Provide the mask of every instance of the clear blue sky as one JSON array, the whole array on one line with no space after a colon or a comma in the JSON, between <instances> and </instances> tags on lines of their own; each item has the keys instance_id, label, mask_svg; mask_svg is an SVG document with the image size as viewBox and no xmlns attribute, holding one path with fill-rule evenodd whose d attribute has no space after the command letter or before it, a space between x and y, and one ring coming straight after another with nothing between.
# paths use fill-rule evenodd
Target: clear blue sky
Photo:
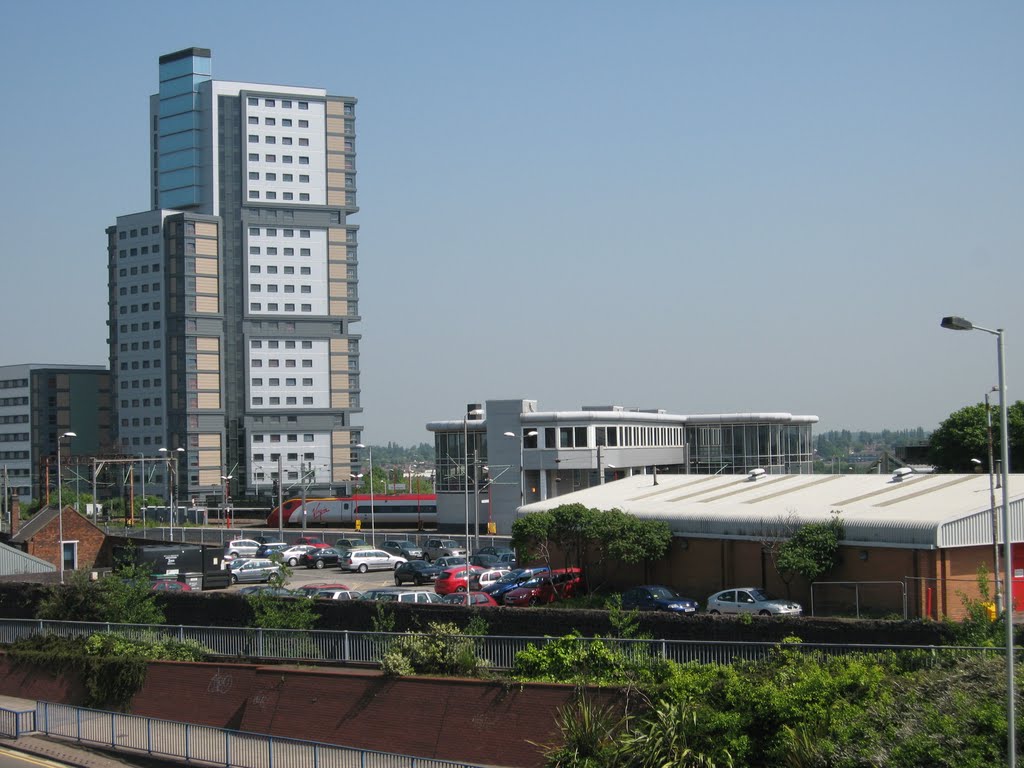
<instances>
[{"instance_id":1,"label":"clear blue sky","mask_svg":"<svg viewBox=\"0 0 1024 768\"><path fill-rule=\"evenodd\" d=\"M996 380L995 341L987 335L940 330L940 317L959 313L982 325L1007 328L1009 397L1024 399L1024 4L1017 2L515 2L44 2L8 4L0 35L5 101L0 128L4 157L0 362L106 363L106 228L119 215L148 208L147 112L159 55L193 45L211 48L216 79L318 86L358 98L360 273L364 441L409 444L431 439L424 423L459 416L465 403L497 398L534 398L546 410L615 403L680 412L786 411L820 416L822 428L934 427L952 410L977 401Z\"/></svg>"}]
</instances>

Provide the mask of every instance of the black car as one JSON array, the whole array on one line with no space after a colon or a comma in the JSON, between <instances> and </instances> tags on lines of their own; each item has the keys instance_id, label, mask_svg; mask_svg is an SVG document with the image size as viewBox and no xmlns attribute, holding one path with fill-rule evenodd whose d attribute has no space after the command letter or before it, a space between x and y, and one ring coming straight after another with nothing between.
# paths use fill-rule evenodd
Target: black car
<instances>
[{"instance_id":1,"label":"black car","mask_svg":"<svg viewBox=\"0 0 1024 768\"><path fill-rule=\"evenodd\" d=\"M394 571L394 578L396 586L400 586L407 582L418 585L422 585L434 582L442 572L441 568L424 560L412 560L399 564Z\"/></svg>"},{"instance_id":2,"label":"black car","mask_svg":"<svg viewBox=\"0 0 1024 768\"><path fill-rule=\"evenodd\" d=\"M660 585L643 585L628 590L622 594L621 607L625 610L657 610L689 615L697 613L699 606L698 602L692 599L681 596L672 588Z\"/></svg>"},{"instance_id":3,"label":"black car","mask_svg":"<svg viewBox=\"0 0 1024 768\"><path fill-rule=\"evenodd\" d=\"M308 568L312 568L321 569L328 565L337 566L340 558L340 554L336 549L330 548L322 548L310 547L307 551L302 554L299 559L299 563Z\"/></svg>"}]
</instances>

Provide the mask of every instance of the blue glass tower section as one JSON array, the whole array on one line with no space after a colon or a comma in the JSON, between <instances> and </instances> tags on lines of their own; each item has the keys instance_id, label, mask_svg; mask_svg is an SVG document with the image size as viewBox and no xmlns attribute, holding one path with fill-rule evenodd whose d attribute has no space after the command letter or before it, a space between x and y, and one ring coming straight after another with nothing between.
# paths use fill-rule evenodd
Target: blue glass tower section
<instances>
[{"instance_id":1,"label":"blue glass tower section","mask_svg":"<svg viewBox=\"0 0 1024 768\"><path fill-rule=\"evenodd\" d=\"M211 50L202 48L190 48L160 57L159 62L158 153L158 209L187 209L202 205L202 118L199 91L201 84L212 79Z\"/></svg>"}]
</instances>

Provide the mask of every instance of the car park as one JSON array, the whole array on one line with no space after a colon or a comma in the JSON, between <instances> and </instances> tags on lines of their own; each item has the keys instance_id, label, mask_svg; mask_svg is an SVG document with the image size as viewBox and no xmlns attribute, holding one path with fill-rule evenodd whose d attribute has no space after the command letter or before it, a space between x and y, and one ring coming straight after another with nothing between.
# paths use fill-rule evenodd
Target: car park
<instances>
[{"instance_id":1,"label":"car park","mask_svg":"<svg viewBox=\"0 0 1024 768\"><path fill-rule=\"evenodd\" d=\"M434 560L433 563L442 569L460 565L467 565L467 558L464 556L442 556Z\"/></svg>"},{"instance_id":2,"label":"car park","mask_svg":"<svg viewBox=\"0 0 1024 768\"><path fill-rule=\"evenodd\" d=\"M396 586L400 586L407 582L419 585L434 583L443 570L436 565L417 559L399 564L394 571L394 578Z\"/></svg>"},{"instance_id":3,"label":"car park","mask_svg":"<svg viewBox=\"0 0 1024 768\"><path fill-rule=\"evenodd\" d=\"M506 569L501 569L493 568L484 571L479 574L478 580L481 590L497 582L512 572Z\"/></svg>"},{"instance_id":4,"label":"car park","mask_svg":"<svg viewBox=\"0 0 1024 768\"><path fill-rule=\"evenodd\" d=\"M252 558L243 561L231 571L231 583L252 582L267 582L273 576L280 572L280 565L268 559Z\"/></svg>"},{"instance_id":5,"label":"car park","mask_svg":"<svg viewBox=\"0 0 1024 768\"><path fill-rule=\"evenodd\" d=\"M324 548L310 547L300 556L299 563L307 568L311 568L322 569L327 566L337 566L340 558L340 553L336 549L328 547Z\"/></svg>"},{"instance_id":6,"label":"car park","mask_svg":"<svg viewBox=\"0 0 1024 768\"><path fill-rule=\"evenodd\" d=\"M452 593L442 597L442 603L445 604L476 607L498 607L499 604L487 593L480 591L472 591L467 593L465 592Z\"/></svg>"},{"instance_id":7,"label":"car park","mask_svg":"<svg viewBox=\"0 0 1024 768\"><path fill-rule=\"evenodd\" d=\"M343 553L348 550L365 549L369 549L374 548L365 539L359 538L343 538L335 540L334 548Z\"/></svg>"},{"instance_id":8,"label":"car park","mask_svg":"<svg viewBox=\"0 0 1024 768\"><path fill-rule=\"evenodd\" d=\"M756 587L741 587L718 592L708 598L707 608L709 614L754 614L764 616L779 615L798 616L802 614L802 607L797 603L791 600L774 598L763 590Z\"/></svg>"},{"instance_id":9,"label":"car park","mask_svg":"<svg viewBox=\"0 0 1024 768\"><path fill-rule=\"evenodd\" d=\"M257 549L254 556L262 558L269 558L269 556L275 552L282 551L290 546L284 542L265 542Z\"/></svg>"},{"instance_id":10,"label":"car park","mask_svg":"<svg viewBox=\"0 0 1024 768\"><path fill-rule=\"evenodd\" d=\"M313 548L312 545L303 544L301 545L296 545L280 551L279 553L281 561L291 567L297 566L303 556L309 549Z\"/></svg>"},{"instance_id":11,"label":"car park","mask_svg":"<svg viewBox=\"0 0 1024 768\"><path fill-rule=\"evenodd\" d=\"M167 579L159 579L152 582L151 587L151 591L164 592L170 592L191 591L191 587L187 584L175 580Z\"/></svg>"},{"instance_id":12,"label":"car park","mask_svg":"<svg viewBox=\"0 0 1024 768\"><path fill-rule=\"evenodd\" d=\"M506 576L483 589L489 594L501 605L504 595L510 591L524 584L537 575L548 571L547 566L541 566L536 568L522 569L514 570Z\"/></svg>"},{"instance_id":13,"label":"car park","mask_svg":"<svg viewBox=\"0 0 1024 768\"><path fill-rule=\"evenodd\" d=\"M391 539L383 542L379 548L408 560L423 559L423 550L419 545L412 541L406 540L397 540Z\"/></svg>"},{"instance_id":14,"label":"car park","mask_svg":"<svg viewBox=\"0 0 1024 768\"><path fill-rule=\"evenodd\" d=\"M367 549L363 550L349 550L342 554L339 565L343 570L354 571L365 573L370 570L392 570L402 563L406 562L405 558L398 557L382 550Z\"/></svg>"},{"instance_id":15,"label":"car park","mask_svg":"<svg viewBox=\"0 0 1024 768\"><path fill-rule=\"evenodd\" d=\"M504 594L502 601L503 605L520 606L530 606L546 604L572 597L585 590L580 568L564 568L541 574Z\"/></svg>"},{"instance_id":16,"label":"car park","mask_svg":"<svg viewBox=\"0 0 1024 768\"><path fill-rule=\"evenodd\" d=\"M233 558L244 557L255 557L257 552L262 543L252 539L237 539L229 542L225 547L225 555Z\"/></svg>"},{"instance_id":17,"label":"car park","mask_svg":"<svg viewBox=\"0 0 1024 768\"><path fill-rule=\"evenodd\" d=\"M621 597L621 609L626 610L656 610L688 615L697 613L699 609L699 603L695 600L682 596L672 588L661 585L644 585L635 587L624 592Z\"/></svg>"},{"instance_id":18,"label":"car park","mask_svg":"<svg viewBox=\"0 0 1024 768\"><path fill-rule=\"evenodd\" d=\"M480 585L476 582L476 577L482 570L475 566L460 565L443 569L434 583L435 592L440 595L446 595L455 592L464 592Z\"/></svg>"},{"instance_id":19,"label":"car park","mask_svg":"<svg viewBox=\"0 0 1024 768\"><path fill-rule=\"evenodd\" d=\"M365 600L384 602L394 602L424 604L441 603L441 596L429 591L420 591L404 590L396 588L382 588L380 589L372 589L365 591L360 599Z\"/></svg>"},{"instance_id":20,"label":"car park","mask_svg":"<svg viewBox=\"0 0 1024 768\"><path fill-rule=\"evenodd\" d=\"M432 538L427 540L424 550L424 558L430 561L434 561L441 557L452 556L465 556L467 552L466 548L459 545L457 541L450 539Z\"/></svg>"}]
</instances>

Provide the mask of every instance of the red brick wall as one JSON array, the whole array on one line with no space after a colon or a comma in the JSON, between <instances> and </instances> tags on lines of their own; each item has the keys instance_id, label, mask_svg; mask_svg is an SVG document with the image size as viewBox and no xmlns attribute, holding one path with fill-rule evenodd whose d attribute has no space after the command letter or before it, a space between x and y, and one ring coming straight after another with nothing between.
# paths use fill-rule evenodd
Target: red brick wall
<instances>
[{"instance_id":1,"label":"red brick wall","mask_svg":"<svg viewBox=\"0 0 1024 768\"><path fill-rule=\"evenodd\" d=\"M63 511L63 538L65 542L78 541L78 568L90 568L95 563L105 538L104 532L89 522L81 515L75 512L73 507L66 507ZM59 536L60 528L56 516L52 521L35 534L27 544L27 553L52 563L59 568L60 558Z\"/></svg>"},{"instance_id":2,"label":"red brick wall","mask_svg":"<svg viewBox=\"0 0 1024 768\"><path fill-rule=\"evenodd\" d=\"M14 664L5 656L0 656L0 694L21 698L77 705L82 705L85 699L84 688L79 681L73 678L51 674L34 667L21 666Z\"/></svg>"},{"instance_id":3,"label":"red brick wall","mask_svg":"<svg viewBox=\"0 0 1024 768\"><path fill-rule=\"evenodd\" d=\"M426 678L386 678L375 672L352 670L298 670L289 668L207 664L151 663L145 685L132 703L132 713L308 740L443 759L528 768L544 765L539 749L528 742L551 743L559 738L555 722L558 708L573 699L573 686L536 684L508 686L496 682Z\"/></svg>"}]
</instances>

